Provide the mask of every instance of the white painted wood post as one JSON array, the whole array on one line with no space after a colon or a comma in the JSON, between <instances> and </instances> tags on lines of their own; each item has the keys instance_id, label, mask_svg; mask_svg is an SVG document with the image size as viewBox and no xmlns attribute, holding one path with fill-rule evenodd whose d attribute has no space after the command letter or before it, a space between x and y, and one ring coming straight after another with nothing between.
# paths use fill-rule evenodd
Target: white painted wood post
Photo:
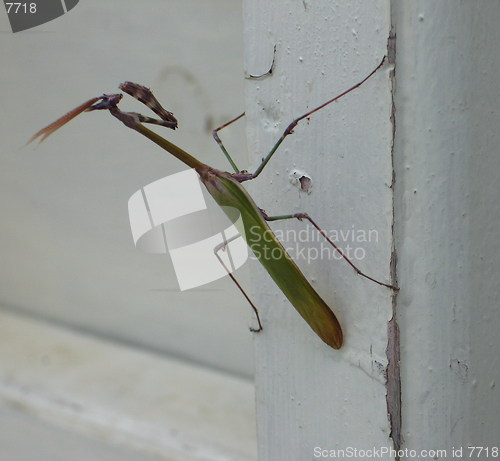
<instances>
[{"instance_id":1,"label":"white painted wood post","mask_svg":"<svg viewBox=\"0 0 500 461\"><path fill-rule=\"evenodd\" d=\"M327 253L329 247L303 222L280 223L272 227L294 231L286 243L309 279L335 312L344 328L345 346L338 352L321 342L273 284L269 277L256 266L255 285L260 291L257 301L264 323L264 333L255 336L257 415L260 461L301 460L317 459L326 450L353 448L392 447L387 411L385 379L388 322L392 315L391 291L361 278L344 262ZM256 195L258 202L270 215L307 211L330 234L338 237L338 242L364 271L379 279L389 281L392 244L392 103L390 73L388 65L363 86L342 100L299 124L255 183L249 186ZM390 2L357 0L338 4L327 0L294 2L284 1L247 1L245 5L246 73L256 75L268 71L276 47L273 75L246 82L249 145L254 168L292 120L352 86L374 69L386 53L390 28ZM305 170L313 180L313 192L308 196L289 184L288 174L294 168Z\"/></svg>"},{"instance_id":2,"label":"white painted wood post","mask_svg":"<svg viewBox=\"0 0 500 461\"><path fill-rule=\"evenodd\" d=\"M271 76L247 82L248 132L255 165L291 119L347 88L371 70L386 51L391 25L397 37L388 44L392 55L396 44L395 98L391 97L391 70L384 70L359 90L298 126L268 168L255 192L268 214L307 211L329 231L355 230L357 239L339 237L339 243L366 250L358 264L376 278L389 279L394 230L397 271L401 291L392 306L391 293L354 275L347 265L324 257L310 262L299 257L300 266L337 313L347 337L344 348L337 353L320 342L262 272L255 276L265 331L255 338L257 410L260 461L321 459L341 452L325 451L401 447L411 457L487 459L497 452L500 437L498 421L498 328L499 206L498 56L500 5L497 1L472 2L432 1L399 2L358 0L342 6L328 2L245 2L246 70L253 75L266 71L276 44L275 65ZM302 195L287 183L287 172L296 166L307 171L315 182L312 195ZM359 231L376 230L378 239L360 243ZM401 339L391 318L393 308L401 328ZM292 223L277 229L302 229L304 224ZM468 446L482 447L484 452L471 452ZM401 374L397 368L401 340ZM381 459L399 459L390 452ZM286 244L295 249L297 237ZM318 243L298 242L308 248Z\"/></svg>"},{"instance_id":3,"label":"white painted wood post","mask_svg":"<svg viewBox=\"0 0 500 461\"><path fill-rule=\"evenodd\" d=\"M477 2L445 1L394 2L393 20L397 34L396 83L395 205L396 219L395 233L398 256L398 276L401 287L397 308L401 334L401 361L403 438L407 449L447 449L449 459L491 459L494 446L500 442L500 427L498 418L500 369L498 359L500 340L498 329L500 321L498 284L500 263L499 234L500 203L498 199L500 176L499 85L500 2L492 0ZM489 452L469 452L467 445L488 448ZM464 450L462 456L450 454L453 447Z\"/></svg>"}]
</instances>

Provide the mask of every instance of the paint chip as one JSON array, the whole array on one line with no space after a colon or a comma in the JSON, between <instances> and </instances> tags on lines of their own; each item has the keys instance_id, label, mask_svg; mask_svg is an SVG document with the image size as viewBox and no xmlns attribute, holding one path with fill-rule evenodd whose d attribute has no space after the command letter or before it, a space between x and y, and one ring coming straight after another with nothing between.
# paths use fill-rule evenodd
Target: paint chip
<instances>
[{"instance_id":1,"label":"paint chip","mask_svg":"<svg viewBox=\"0 0 500 461\"><path fill-rule=\"evenodd\" d=\"M289 175L290 183L297 187L301 191L310 194L312 190L312 180L310 176L305 172L297 169L292 169Z\"/></svg>"}]
</instances>

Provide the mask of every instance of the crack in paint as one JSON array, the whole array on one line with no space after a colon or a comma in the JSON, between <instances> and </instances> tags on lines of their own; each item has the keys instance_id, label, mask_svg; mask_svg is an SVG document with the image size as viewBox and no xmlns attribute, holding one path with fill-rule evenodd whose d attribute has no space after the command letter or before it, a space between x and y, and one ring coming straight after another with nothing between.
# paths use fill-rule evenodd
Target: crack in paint
<instances>
[{"instance_id":1,"label":"crack in paint","mask_svg":"<svg viewBox=\"0 0 500 461\"><path fill-rule=\"evenodd\" d=\"M389 421L391 430L390 435L393 441L394 448L398 454L402 443L401 428L402 430L401 395L400 354L400 338L399 327L397 321L397 293L394 293L392 299L392 317L388 323L388 341L386 351L388 362L386 373L386 398ZM395 246L394 231L395 216L394 189L396 180L395 176L394 159L394 151L396 128L394 93L395 89L395 68L396 46L396 35L393 27L388 38L388 62L393 65L390 75L392 99L392 104L390 120L392 125L392 142L391 149L392 171L392 181L391 188L393 193L392 208L392 228L393 244L390 267L392 283L397 286L397 255ZM400 459L396 454L396 461Z\"/></svg>"}]
</instances>

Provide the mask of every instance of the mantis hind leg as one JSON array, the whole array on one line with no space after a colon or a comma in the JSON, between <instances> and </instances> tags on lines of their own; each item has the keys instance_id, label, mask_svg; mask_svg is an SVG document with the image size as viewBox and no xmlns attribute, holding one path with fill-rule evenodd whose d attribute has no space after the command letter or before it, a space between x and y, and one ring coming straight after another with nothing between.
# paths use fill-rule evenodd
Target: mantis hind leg
<instances>
[{"instance_id":1,"label":"mantis hind leg","mask_svg":"<svg viewBox=\"0 0 500 461\"><path fill-rule=\"evenodd\" d=\"M236 239L240 237L240 235L236 235L226 240L222 243L218 245L214 248L214 254L229 276L246 299L254 312L257 319L258 324L258 328L250 327L250 331L255 332L259 332L263 330L263 327L260 318L259 313L257 308L251 300L240 284L219 255L219 251L225 251L227 244Z\"/></svg>"},{"instance_id":2,"label":"mantis hind leg","mask_svg":"<svg viewBox=\"0 0 500 461\"><path fill-rule=\"evenodd\" d=\"M285 215L273 216L268 216L262 209L261 213L266 221L273 221L289 219L308 220L315 228L335 250L355 271L359 275L375 283L386 287L391 289L395 291L399 291L398 287L393 285L382 282L366 274L359 269L343 252L327 235L323 229L317 225L315 221L306 213L298 213Z\"/></svg>"}]
</instances>

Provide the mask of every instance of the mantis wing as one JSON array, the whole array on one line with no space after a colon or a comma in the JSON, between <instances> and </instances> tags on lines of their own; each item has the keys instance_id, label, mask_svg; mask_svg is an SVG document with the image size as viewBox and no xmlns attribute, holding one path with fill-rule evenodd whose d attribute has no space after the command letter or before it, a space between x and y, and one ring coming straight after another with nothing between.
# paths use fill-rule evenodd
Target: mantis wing
<instances>
[{"instance_id":1,"label":"mantis wing","mask_svg":"<svg viewBox=\"0 0 500 461\"><path fill-rule=\"evenodd\" d=\"M318 336L327 344L338 350L343 344L343 333L337 318L329 307L314 289L278 240L263 217L261 212L246 190L230 174L213 169L209 169L200 173L201 179L209 192L221 207L235 207L240 211L245 229L245 238L248 245L275 282L291 303Z\"/></svg>"}]
</instances>

